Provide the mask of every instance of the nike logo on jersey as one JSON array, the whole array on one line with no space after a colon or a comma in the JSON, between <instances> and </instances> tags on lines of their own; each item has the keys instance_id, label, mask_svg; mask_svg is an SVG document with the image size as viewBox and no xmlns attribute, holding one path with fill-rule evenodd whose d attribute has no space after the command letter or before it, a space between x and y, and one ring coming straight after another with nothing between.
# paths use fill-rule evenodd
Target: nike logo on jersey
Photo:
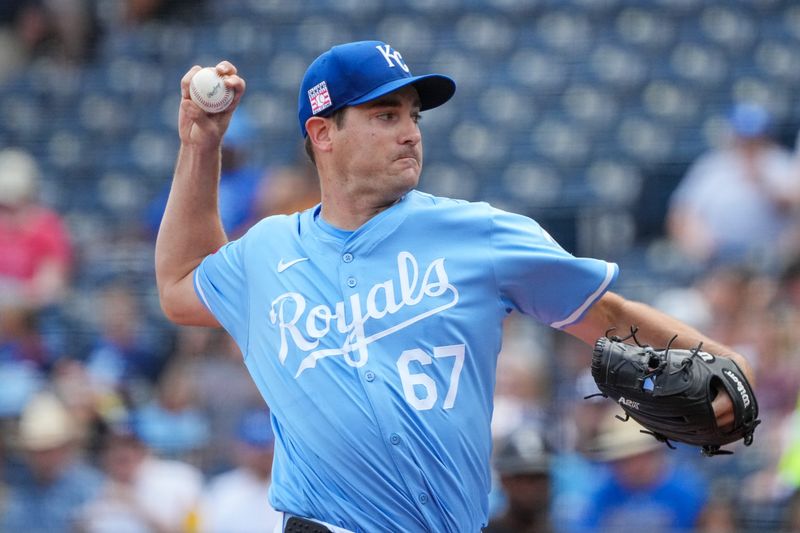
<instances>
[{"instance_id":1,"label":"nike logo on jersey","mask_svg":"<svg viewBox=\"0 0 800 533\"><path fill-rule=\"evenodd\" d=\"M306 261L310 258L303 257L305 258L299 258L291 261L285 262L280 258L277 268L277 273L281 273L292 266L300 262Z\"/></svg>"}]
</instances>

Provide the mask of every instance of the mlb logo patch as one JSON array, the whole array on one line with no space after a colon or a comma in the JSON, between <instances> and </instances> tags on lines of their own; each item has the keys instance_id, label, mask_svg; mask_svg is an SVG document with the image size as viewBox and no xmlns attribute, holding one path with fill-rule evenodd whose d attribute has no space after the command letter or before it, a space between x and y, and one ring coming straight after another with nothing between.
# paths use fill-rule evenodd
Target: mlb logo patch
<instances>
[{"instance_id":1,"label":"mlb logo patch","mask_svg":"<svg viewBox=\"0 0 800 533\"><path fill-rule=\"evenodd\" d=\"M322 80L322 82L308 90L308 96L311 104L312 114L316 115L318 113L331 106L332 104L330 96L327 87L326 82Z\"/></svg>"}]
</instances>

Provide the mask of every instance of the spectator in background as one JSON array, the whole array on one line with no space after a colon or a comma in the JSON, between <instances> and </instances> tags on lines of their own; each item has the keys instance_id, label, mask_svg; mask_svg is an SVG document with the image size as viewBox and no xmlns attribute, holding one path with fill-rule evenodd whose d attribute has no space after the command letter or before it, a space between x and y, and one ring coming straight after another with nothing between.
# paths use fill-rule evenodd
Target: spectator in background
<instances>
[{"instance_id":1,"label":"spectator in background","mask_svg":"<svg viewBox=\"0 0 800 533\"><path fill-rule=\"evenodd\" d=\"M138 436L160 456L183 460L193 464L201 464L203 451L210 439L210 433L208 419L196 403L197 397L185 364L179 361L175 363L164 372L158 385L156 397L136 411L137 429Z\"/></svg>"},{"instance_id":2,"label":"spectator in background","mask_svg":"<svg viewBox=\"0 0 800 533\"><path fill-rule=\"evenodd\" d=\"M266 186L262 181L263 169L255 167L249 163L250 154L249 147L254 140L255 130L251 120L244 109L239 108L234 115L223 139L219 193L219 205L220 215L226 234L232 237L240 236L254 220L255 206L254 198L259 187ZM145 215L150 233L154 237L157 233L169 194L170 186L169 183L148 208Z\"/></svg>"},{"instance_id":3,"label":"spectator in background","mask_svg":"<svg viewBox=\"0 0 800 533\"><path fill-rule=\"evenodd\" d=\"M101 391L121 394L129 399L136 394L131 389L140 384L155 384L168 355L159 343L159 338L148 328L144 318L145 314L134 292L129 288L121 284L115 284L104 288L99 294L98 305L99 312L97 316L99 331L94 340L86 361L87 370L95 386Z\"/></svg>"},{"instance_id":4,"label":"spectator in background","mask_svg":"<svg viewBox=\"0 0 800 533\"><path fill-rule=\"evenodd\" d=\"M0 362L14 362L29 365L39 371L43 371L49 368L54 356L49 352L39 331L36 313L28 306L8 302L0 305Z\"/></svg>"},{"instance_id":5,"label":"spectator in background","mask_svg":"<svg viewBox=\"0 0 800 533\"><path fill-rule=\"evenodd\" d=\"M483 533L546 533L554 531L551 519L551 495L550 454L545 445L545 441L539 429L531 426L522 426L497 443L494 454L493 466L498 474L507 503L505 511L490 521Z\"/></svg>"},{"instance_id":6,"label":"spectator in background","mask_svg":"<svg viewBox=\"0 0 800 533\"><path fill-rule=\"evenodd\" d=\"M39 179L39 169L37 163L27 152L17 149L0 150L0 292L4 299L26 304L37 309L59 302L67 291L72 257L72 248L67 230L59 215L36 201L37 184Z\"/></svg>"},{"instance_id":7,"label":"spectator in background","mask_svg":"<svg viewBox=\"0 0 800 533\"><path fill-rule=\"evenodd\" d=\"M162 20L170 18L184 22L196 18L204 12L204 0L197 0L190 2L183 0L124 0L124 19L128 24L135 25L140 25L152 20Z\"/></svg>"},{"instance_id":8,"label":"spectator in background","mask_svg":"<svg viewBox=\"0 0 800 533\"><path fill-rule=\"evenodd\" d=\"M36 315L31 309L8 302L0 302L0 385L0 417L17 417L35 392L41 389L45 376L44 371L51 361L51 354L46 348L36 326Z\"/></svg>"},{"instance_id":9,"label":"spectator in background","mask_svg":"<svg viewBox=\"0 0 800 533\"><path fill-rule=\"evenodd\" d=\"M320 202L320 195L319 182L311 167L307 164L302 165L281 167L268 171L264 175L256 193L253 217L251 224L267 216L300 212L315 205Z\"/></svg>"},{"instance_id":10,"label":"spectator in background","mask_svg":"<svg viewBox=\"0 0 800 533\"><path fill-rule=\"evenodd\" d=\"M268 502L268 492L271 481L274 437L268 411L263 408L245 413L240 419L235 446L233 450L237 467L212 479L201 501L199 512L200 531L207 533L272 533L281 516Z\"/></svg>"},{"instance_id":11,"label":"spectator in background","mask_svg":"<svg viewBox=\"0 0 800 533\"><path fill-rule=\"evenodd\" d=\"M129 421L112 424L101 458L101 463L106 476L102 489L95 498L81 508L78 521L78 531L85 533L136 531L156 533L172 533L186 531L195 531L197 505L203 482L201 473L190 465L177 461L160 459L154 456L138 435L138 428Z\"/></svg>"},{"instance_id":12,"label":"spectator in background","mask_svg":"<svg viewBox=\"0 0 800 533\"><path fill-rule=\"evenodd\" d=\"M101 483L100 475L81 461L78 454L81 429L69 412L56 396L47 391L34 396L24 410L20 419L18 444L25 463L25 472L16 480L9 491L5 515L0 518L0 532L50 533L58 531L70 531L80 507L96 495Z\"/></svg>"},{"instance_id":13,"label":"spectator in background","mask_svg":"<svg viewBox=\"0 0 800 533\"><path fill-rule=\"evenodd\" d=\"M542 345L541 336L537 334L538 325L520 313L510 313L503 323L503 345L498 358L492 422L492 433L493 439L503 438L518 427L542 422L545 415L545 398L550 397L548 387L549 372L546 366L547 347Z\"/></svg>"},{"instance_id":14,"label":"spectator in background","mask_svg":"<svg viewBox=\"0 0 800 533\"><path fill-rule=\"evenodd\" d=\"M264 401L246 370L241 352L232 338L223 330L211 330L203 328L181 327L179 331L179 349L173 357L183 358L185 375L189 377L193 390L205 392L196 396L197 406L208 420L210 439L204 449L203 471L209 476L232 468L230 449L237 433L237 423L244 413L256 406L263 406Z\"/></svg>"},{"instance_id":15,"label":"spectator in background","mask_svg":"<svg viewBox=\"0 0 800 533\"><path fill-rule=\"evenodd\" d=\"M40 57L45 57L63 63L81 63L91 55L98 33L97 22L94 11L94 3L89 0L3 0L0 4L0 83L26 64Z\"/></svg>"},{"instance_id":16,"label":"spectator in background","mask_svg":"<svg viewBox=\"0 0 800 533\"><path fill-rule=\"evenodd\" d=\"M730 116L731 142L725 146L702 155L691 167L672 196L667 217L668 232L677 246L689 257L701 263L749 263L759 267L773 267L780 251L780 242L787 238L798 196L798 186L792 172L792 158L790 152L770 138L771 119L766 109L754 104L740 104L735 107Z\"/></svg>"},{"instance_id":17,"label":"spectator in background","mask_svg":"<svg viewBox=\"0 0 800 533\"><path fill-rule=\"evenodd\" d=\"M693 531L697 527L709 496L706 480L693 470L673 462L666 454L667 447L651 436L639 432L643 428L634 421L621 422L610 416L597 439L595 449L598 459L608 464L610 468L591 496L589 509L585 516L582 531L596 533L609 533L641 528L649 533L672 533Z\"/></svg>"}]
</instances>

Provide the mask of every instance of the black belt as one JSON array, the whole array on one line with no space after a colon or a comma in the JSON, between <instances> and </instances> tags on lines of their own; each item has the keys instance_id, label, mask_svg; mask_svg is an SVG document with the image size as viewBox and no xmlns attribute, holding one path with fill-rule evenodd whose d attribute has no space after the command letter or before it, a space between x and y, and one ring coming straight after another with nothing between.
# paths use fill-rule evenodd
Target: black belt
<instances>
[{"instance_id":1,"label":"black belt","mask_svg":"<svg viewBox=\"0 0 800 533\"><path fill-rule=\"evenodd\" d=\"M294 516L292 516L287 520L283 530L286 533L331 533L330 529L323 525L314 521Z\"/></svg>"}]
</instances>

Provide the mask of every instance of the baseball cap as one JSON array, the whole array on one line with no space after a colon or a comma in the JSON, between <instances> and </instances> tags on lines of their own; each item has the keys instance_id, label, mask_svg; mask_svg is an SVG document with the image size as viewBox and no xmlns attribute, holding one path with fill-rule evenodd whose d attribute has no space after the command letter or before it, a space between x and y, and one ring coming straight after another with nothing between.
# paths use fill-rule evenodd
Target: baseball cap
<instances>
[{"instance_id":1,"label":"baseball cap","mask_svg":"<svg viewBox=\"0 0 800 533\"><path fill-rule=\"evenodd\" d=\"M752 103L742 103L735 106L732 110L729 118L731 126L735 134L741 137L748 138L759 137L766 134L771 126L771 118L769 113L763 106Z\"/></svg>"},{"instance_id":2,"label":"baseball cap","mask_svg":"<svg viewBox=\"0 0 800 533\"><path fill-rule=\"evenodd\" d=\"M318 57L308 68L302 81L298 99L298 110L300 127L303 137L307 136L305 124L311 116L326 116L343 107L363 104L406 86L413 85L418 91L423 111L443 104L453 96L456 86L451 78L438 74L413 76L400 53L384 42L378 41L359 41L335 46Z\"/></svg>"},{"instance_id":3,"label":"baseball cap","mask_svg":"<svg viewBox=\"0 0 800 533\"><path fill-rule=\"evenodd\" d=\"M589 453L592 456L601 461L616 461L632 457L665 447L665 445L657 440L650 434L642 433L643 427L632 419L625 422L619 420L612 416L607 416L604 421Z\"/></svg>"},{"instance_id":4,"label":"baseball cap","mask_svg":"<svg viewBox=\"0 0 800 533\"><path fill-rule=\"evenodd\" d=\"M551 454L540 429L535 427L528 427L524 426L515 430L498 443L495 451L493 463L496 471L502 475L548 474L550 470Z\"/></svg>"},{"instance_id":5,"label":"baseball cap","mask_svg":"<svg viewBox=\"0 0 800 533\"><path fill-rule=\"evenodd\" d=\"M0 205L16 206L34 198L40 174L37 162L30 154L23 150L14 148L8 148L0 151Z\"/></svg>"},{"instance_id":6,"label":"baseball cap","mask_svg":"<svg viewBox=\"0 0 800 533\"><path fill-rule=\"evenodd\" d=\"M53 393L44 391L33 397L26 406L21 414L19 425L18 445L23 449L31 451L41 451L53 449L70 443L80 436L79 426L74 418L62 401Z\"/></svg>"}]
</instances>

